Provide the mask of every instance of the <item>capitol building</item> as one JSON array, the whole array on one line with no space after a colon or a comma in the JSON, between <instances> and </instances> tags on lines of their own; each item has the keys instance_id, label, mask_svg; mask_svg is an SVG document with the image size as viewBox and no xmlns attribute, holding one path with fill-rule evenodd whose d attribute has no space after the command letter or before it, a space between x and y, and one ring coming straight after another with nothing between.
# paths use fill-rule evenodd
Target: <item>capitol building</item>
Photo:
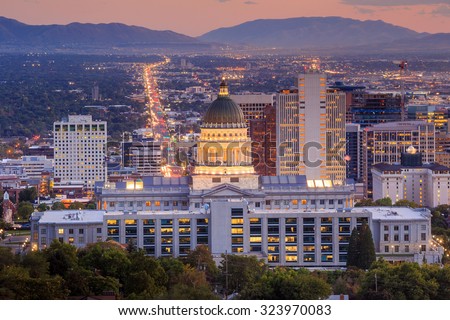
<instances>
[{"instance_id":1,"label":"capitol building","mask_svg":"<svg viewBox=\"0 0 450 320\"><path fill-rule=\"evenodd\" d=\"M209 107L204 117L197 147L197 163L191 175L179 178L149 177L121 182L96 183L97 210L35 212L32 216L32 249L47 248L54 239L80 247L99 241L113 240L122 244L133 243L151 256L160 257L168 256L175 257L185 256L199 245L207 245L214 257L219 258L223 254L255 255L273 266L279 265L296 267L327 268L345 267L351 230L366 222L372 230L377 255L389 261L437 262L442 254L440 247L435 247L431 235L431 216L428 209L378 207L354 208L354 185L336 184L331 180L310 180L304 175L262 176L255 174L251 159L251 145L243 112L229 96L227 85L222 81L218 97Z\"/></svg>"}]
</instances>

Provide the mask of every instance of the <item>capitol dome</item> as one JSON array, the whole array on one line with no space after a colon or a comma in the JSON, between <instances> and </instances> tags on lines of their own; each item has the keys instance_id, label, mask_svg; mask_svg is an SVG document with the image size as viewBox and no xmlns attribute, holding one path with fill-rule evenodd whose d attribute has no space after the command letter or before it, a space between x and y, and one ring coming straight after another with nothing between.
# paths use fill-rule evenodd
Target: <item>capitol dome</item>
<instances>
[{"instance_id":1,"label":"capitol dome","mask_svg":"<svg viewBox=\"0 0 450 320\"><path fill-rule=\"evenodd\" d=\"M202 127L207 128L245 128L246 126L244 115L240 107L229 97L228 87L224 80L220 85L220 92L217 99L210 105L203 119Z\"/></svg>"}]
</instances>

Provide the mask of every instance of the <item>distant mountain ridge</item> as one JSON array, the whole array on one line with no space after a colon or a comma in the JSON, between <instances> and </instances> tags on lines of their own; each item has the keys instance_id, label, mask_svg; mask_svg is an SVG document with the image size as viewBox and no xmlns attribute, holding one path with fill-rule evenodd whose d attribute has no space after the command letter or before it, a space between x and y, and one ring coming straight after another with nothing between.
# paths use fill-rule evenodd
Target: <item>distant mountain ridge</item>
<instances>
[{"instance_id":1,"label":"distant mountain ridge","mask_svg":"<svg viewBox=\"0 0 450 320\"><path fill-rule=\"evenodd\" d=\"M362 21L353 19L337 17L299 17L301 18L278 19L263 19L247 22L231 27L213 30L199 37L200 40L242 45L245 44L260 47L294 48L303 49L326 48L339 48L372 45L378 43L390 43L397 40L416 39L427 36L429 34L416 32L412 30L387 23L380 20L374 21Z\"/></svg>"},{"instance_id":2,"label":"distant mountain ridge","mask_svg":"<svg viewBox=\"0 0 450 320\"><path fill-rule=\"evenodd\" d=\"M16 20L0 17L0 44L11 45L46 46L77 45L95 45L100 46L129 45L158 44L196 44L201 42L197 39L171 31L158 31L152 30L142 27L133 26L117 23L99 24L83 23L71 23L67 25L27 25Z\"/></svg>"}]
</instances>

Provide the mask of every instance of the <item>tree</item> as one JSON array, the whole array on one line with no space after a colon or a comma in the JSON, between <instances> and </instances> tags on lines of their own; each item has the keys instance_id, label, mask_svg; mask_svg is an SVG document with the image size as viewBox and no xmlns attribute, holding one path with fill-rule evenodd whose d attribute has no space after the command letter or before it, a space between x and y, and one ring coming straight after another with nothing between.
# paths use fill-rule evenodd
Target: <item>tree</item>
<instances>
[{"instance_id":1,"label":"tree","mask_svg":"<svg viewBox=\"0 0 450 320\"><path fill-rule=\"evenodd\" d=\"M49 263L49 271L50 275L59 275L65 278L70 270L72 270L77 267L78 263L76 248L73 246L68 244L62 243L55 239L48 248L43 251L46 258Z\"/></svg>"},{"instance_id":2,"label":"tree","mask_svg":"<svg viewBox=\"0 0 450 320\"><path fill-rule=\"evenodd\" d=\"M393 206L402 207L419 208L420 206L414 202L406 199L402 199L398 201Z\"/></svg>"},{"instance_id":3,"label":"tree","mask_svg":"<svg viewBox=\"0 0 450 320\"><path fill-rule=\"evenodd\" d=\"M349 241L349 243L347 255L347 268L352 267L358 267L359 247L359 234L357 229L355 226L352 231Z\"/></svg>"},{"instance_id":4,"label":"tree","mask_svg":"<svg viewBox=\"0 0 450 320\"><path fill-rule=\"evenodd\" d=\"M218 269L215 263L209 250L208 246L204 245L198 245L196 249L189 253L185 259L185 263L198 270L204 271L206 274L206 278L211 284L214 283L218 275Z\"/></svg>"},{"instance_id":5,"label":"tree","mask_svg":"<svg viewBox=\"0 0 450 320\"><path fill-rule=\"evenodd\" d=\"M363 199L361 200L355 204L355 207L362 207L371 206L375 206L375 205L372 199Z\"/></svg>"},{"instance_id":6,"label":"tree","mask_svg":"<svg viewBox=\"0 0 450 320\"><path fill-rule=\"evenodd\" d=\"M44 203L42 203L38 205L37 209L39 212L43 212L48 210L50 209L48 205Z\"/></svg>"},{"instance_id":7,"label":"tree","mask_svg":"<svg viewBox=\"0 0 450 320\"><path fill-rule=\"evenodd\" d=\"M278 267L273 270L266 271L259 281L250 284L240 292L240 299L279 300L312 300L323 299L327 297L331 294L331 287L323 280L314 276L308 271L303 269L299 270L287 269Z\"/></svg>"},{"instance_id":8,"label":"tree","mask_svg":"<svg viewBox=\"0 0 450 320\"><path fill-rule=\"evenodd\" d=\"M374 202L375 206L392 206L392 202L391 198L387 197L379 199L378 199Z\"/></svg>"},{"instance_id":9,"label":"tree","mask_svg":"<svg viewBox=\"0 0 450 320\"><path fill-rule=\"evenodd\" d=\"M54 202L51 207L51 210L65 210L66 208L62 202L56 201L58 202Z\"/></svg>"},{"instance_id":10,"label":"tree","mask_svg":"<svg viewBox=\"0 0 450 320\"><path fill-rule=\"evenodd\" d=\"M23 201L33 202L37 199L38 193L36 188L34 187L29 187L31 188L27 188L19 192L19 202L25 202Z\"/></svg>"},{"instance_id":11,"label":"tree","mask_svg":"<svg viewBox=\"0 0 450 320\"><path fill-rule=\"evenodd\" d=\"M233 292L238 292L249 284L258 281L268 268L266 264L261 260L259 260L254 256L222 255L222 260L219 267L221 274L221 286L227 290L226 294Z\"/></svg>"},{"instance_id":12,"label":"tree","mask_svg":"<svg viewBox=\"0 0 450 320\"><path fill-rule=\"evenodd\" d=\"M375 248L371 231L369 227L365 221L361 226L359 232L355 227L353 230L349 242L347 257L347 267L354 267L366 270L370 268L371 264L376 260Z\"/></svg>"},{"instance_id":13,"label":"tree","mask_svg":"<svg viewBox=\"0 0 450 320\"><path fill-rule=\"evenodd\" d=\"M75 201L70 204L68 209L75 210L81 209L80 210L85 208L85 204L84 204L80 202Z\"/></svg>"},{"instance_id":14,"label":"tree","mask_svg":"<svg viewBox=\"0 0 450 320\"><path fill-rule=\"evenodd\" d=\"M91 202L92 203L88 203L85 207L85 209L91 210L95 210L96 208L96 204Z\"/></svg>"},{"instance_id":15,"label":"tree","mask_svg":"<svg viewBox=\"0 0 450 320\"><path fill-rule=\"evenodd\" d=\"M34 208L32 204L29 202L20 202L17 211L18 217L23 220L28 220L33 212L34 212Z\"/></svg>"},{"instance_id":16,"label":"tree","mask_svg":"<svg viewBox=\"0 0 450 320\"><path fill-rule=\"evenodd\" d=\"M185 265L183 268L183 272L178 282L172 287L168 293L168 299L177 300L204 300L219 299L211 290L209 283L206 278L206 274L205 273L194 268L189 265Z\"/></svg>"},{"instance_id":17,"label":"tree","mask_svg":"<svg viewBox=\"0 0 450 320\"><path fill-rule=\"evenodd\" d=\"M361 227L359 234L359 251L358 267L365 270L369 269L371 265L376 259L375 248L372 234L368 224L364 221Z\"/></svg>"}]
</instances>

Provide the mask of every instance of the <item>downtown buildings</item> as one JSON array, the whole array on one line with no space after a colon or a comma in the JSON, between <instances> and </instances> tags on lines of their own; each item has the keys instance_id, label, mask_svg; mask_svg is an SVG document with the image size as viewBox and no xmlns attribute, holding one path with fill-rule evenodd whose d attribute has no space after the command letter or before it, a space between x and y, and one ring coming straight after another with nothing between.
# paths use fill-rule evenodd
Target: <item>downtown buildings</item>
<instances>
[{"instance_id":1,"label":"downtown buildings","mask_svg":"<svg viewBox=\"0 0 450 320\"><path fill-rule=\"evenodd\" d=\"M96 241L114 240L122 244L132 243L152 256L185 256L198 245L207 245L216 259L226 253L254 255L274 266L278 265L315 268L320 267L333 268L345 266L351 231L366 222L372 230L377 254L393 261L438 261L442 252L434 247L431 235L431 215L428 209L390 208L354 208L354 187L340 182L335 184L333 179L298 174L294 175L262 176L257 175L251 162L251 145L243 112L229 96L227 85L222 82L219 97L211 105L205 115L198 144L197 165L191 176L176 178L154 177L118 182L97 182L95 188L98 211L63 211L37 212L32 214L32 248L44 249L55 239L81 247ZM322 141L326 144L326 130L321 130L325 135ZM326 115L322 120L327 129Z\"/></svg>"},{"instance_id":2,"label":"downtown buildings","mask_svg":"<svg viewBox=\"0 0 450 320\"><path fill-rule=\"evenodd\" d=\"M104 121L93 121L91 115L69 115L67 121L55 122L53 126L54 144L54 175L55 185L63 186L74 184L80 184L88 190L92 190L96 181L105 181L106 177L106 170L105 166L106 156L107 128L107 123Z\"/></svg>"}]
</instances>

